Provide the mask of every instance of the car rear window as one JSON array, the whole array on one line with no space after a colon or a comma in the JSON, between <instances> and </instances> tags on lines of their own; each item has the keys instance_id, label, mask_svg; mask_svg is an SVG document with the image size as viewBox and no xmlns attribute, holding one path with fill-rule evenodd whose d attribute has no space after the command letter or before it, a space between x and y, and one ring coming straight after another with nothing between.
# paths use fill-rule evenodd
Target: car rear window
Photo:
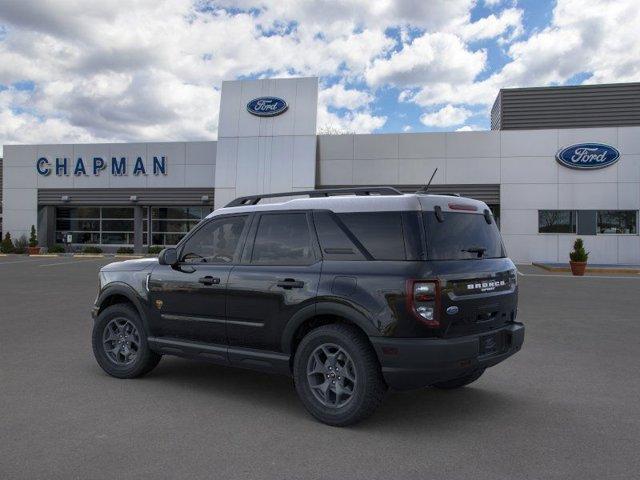
<instances>
[{"instance_id":1,"label":"car rear window","mask_svg":"<svg viewBox=\"0 0 640 480\"><path fill-rule=\"evenodd\" d=\"M458 260L484 258L499 258L505 256L500 234L493 218L491 223L487 223L484 215L475 213L447 212L442 212L442 221L439 221L434 212L424 212L424 216L426 233L428 258L432 260Z\"/></svg>"}]
</instances>

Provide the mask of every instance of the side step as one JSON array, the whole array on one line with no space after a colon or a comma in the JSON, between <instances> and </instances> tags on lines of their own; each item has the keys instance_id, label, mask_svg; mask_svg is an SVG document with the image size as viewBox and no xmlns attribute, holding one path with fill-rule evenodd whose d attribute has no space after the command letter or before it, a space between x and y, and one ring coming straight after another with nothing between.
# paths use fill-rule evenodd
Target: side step
<instances>
[{"instance_id":1,"label":"side step","mask_svg":"<svg viewBox=\"0 0 640 480\"><path fill-rule=\"evenodd\" d=\"M151 349L159 353L209 361L219 364L286 375L291 376L290 363L290 355L277 352L252 349L215 344L211 344L161 337L147 337Z\"/></svg>"}]
</instances>

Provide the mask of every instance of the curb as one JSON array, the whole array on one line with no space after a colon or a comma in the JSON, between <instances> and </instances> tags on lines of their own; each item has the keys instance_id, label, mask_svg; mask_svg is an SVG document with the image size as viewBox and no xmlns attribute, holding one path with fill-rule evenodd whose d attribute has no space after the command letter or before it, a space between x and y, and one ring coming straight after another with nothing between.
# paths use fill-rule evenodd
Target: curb
<instances>
[{"instance_id":1,"label":"curb","mask_svg":"<svg viewBox=\"0 0 640 480\"><path fill-rule=\"evenodd\" d=\"M585 273L612 274L617 274L621 273L628 274L640 274L640 268L618 268L596 267L589 267L588 264ZM571 272L570 266L565 267L559 266L551 266L544 264L533 262L532 265L547 271L552 272L562 273Z\"/></svg>"}]
</instances>

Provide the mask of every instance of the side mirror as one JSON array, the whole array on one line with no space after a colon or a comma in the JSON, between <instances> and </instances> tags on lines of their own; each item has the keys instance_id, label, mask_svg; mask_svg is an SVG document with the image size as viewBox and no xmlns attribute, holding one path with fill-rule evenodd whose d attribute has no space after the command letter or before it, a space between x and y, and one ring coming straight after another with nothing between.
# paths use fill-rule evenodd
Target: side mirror
<instances>
[{"instance_id":1,"label":"side mirror","mask_svg":"<svg viewBox=\"0 0 640 480\"><path fill-rule=\"evenodd\" d=\"M160 265L165 265L174 266L178 263L178 259L177 252L176 248L164 248L160 253L158 259Z\"/></svg>"}]
</instances>

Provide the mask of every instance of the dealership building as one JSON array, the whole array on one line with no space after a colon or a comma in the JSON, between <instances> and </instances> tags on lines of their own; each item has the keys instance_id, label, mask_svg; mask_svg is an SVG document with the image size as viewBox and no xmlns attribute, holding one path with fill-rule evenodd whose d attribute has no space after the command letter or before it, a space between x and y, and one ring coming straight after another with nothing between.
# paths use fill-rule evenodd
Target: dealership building
<instances>
[{"instance_id":1,"label":"dealership building","mask_svg":"<svg viewBox=\"0 0 640 480\"><path fill-rule=\"evenodd\" d=\"M28 234L32 225L36 225L41 247L66 242L75 250L91 243L109 251L125 246L142 252L152 245L172 245L212 209L222 207L237 196L333 187L388 185L407 192L416 191L435 173L430 193L456 193L485 201L497 216L507 250L515 262L566 262L576 236L583 238L592 263L615 264L640 264L640 238L638 234L638 212L640 208L640 83L500 90L492 110L490 131L466 132L316 135L318 78L291 78L223 82L217 141L141 143L6 145L0 171L2 182L2 230L15 238Z\"/></svg>"}]
</instances>

